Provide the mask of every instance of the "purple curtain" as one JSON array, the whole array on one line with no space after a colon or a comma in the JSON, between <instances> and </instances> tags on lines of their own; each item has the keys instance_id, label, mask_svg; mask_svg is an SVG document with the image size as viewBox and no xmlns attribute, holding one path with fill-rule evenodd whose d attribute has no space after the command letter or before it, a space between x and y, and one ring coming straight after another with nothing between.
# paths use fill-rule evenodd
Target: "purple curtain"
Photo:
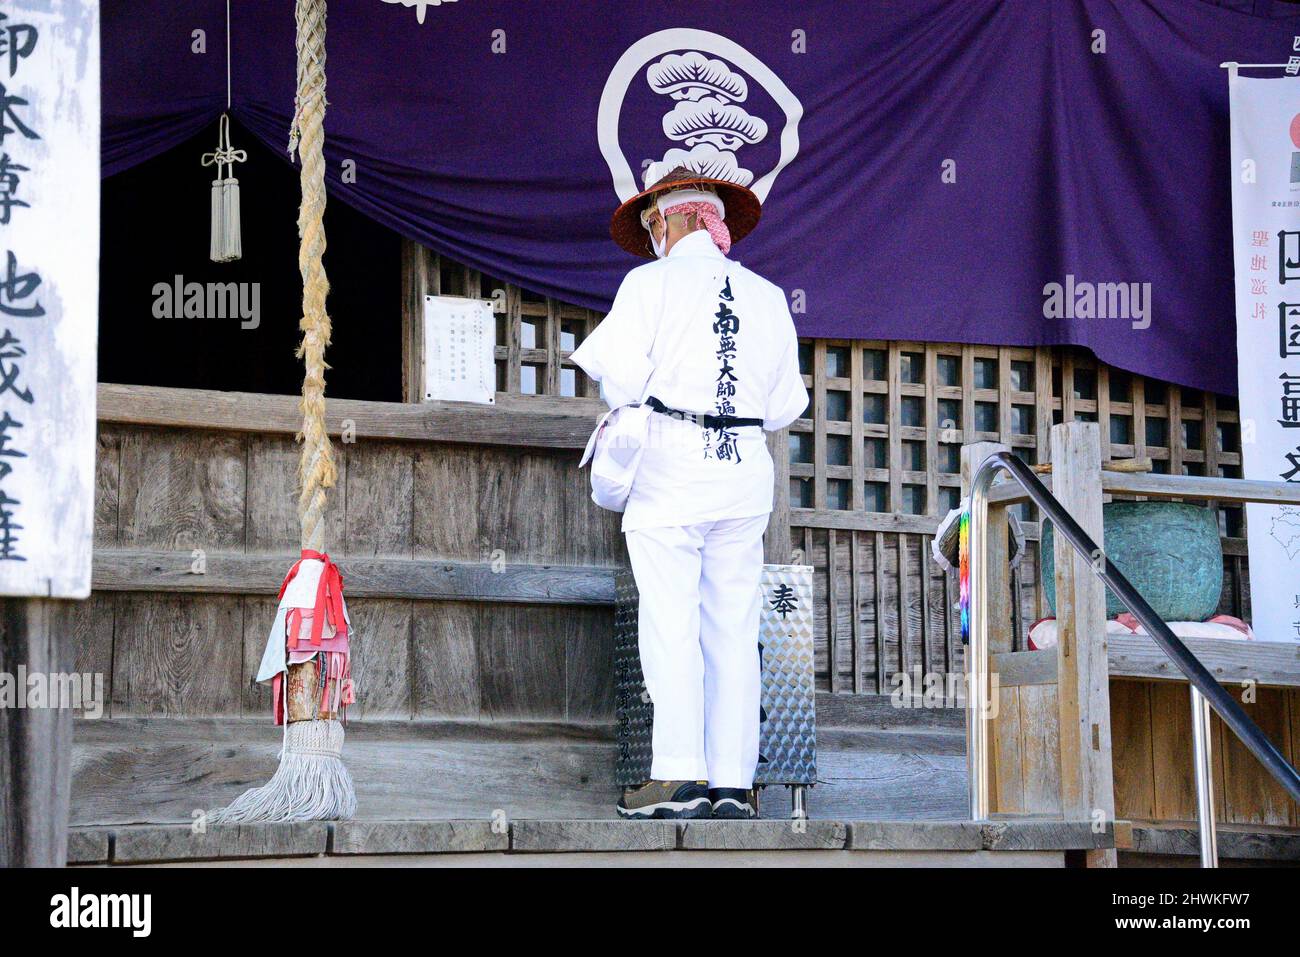
<instances>
[{"instance_id":1,"label":"purple curtain","mask_svg":"<svg viewBox=\"0 0 1300 957\"><path fill-rule=\"evenodd\" d=\"M670 2L458 0L436 6L413 0L330 0L328 28L326 150L331 194L400 233L497 277L579 304L604 309L633 260L609 241L608 217L647 161L681 160L752 185L765 196L763 222L732 254L788 291L803 335L1025 345L1079 343L1120 368L1220 392L1236 392L1226 80L1220 61L1285 62L1300 24L1296 6L1270 0L921 0L849 3L843 0ZM224 0L117 0L103 11L103 165L110 176L210 128L226 103ZM269 147L284 151L294 104L294 21L290 0L232 0L233 114ZM1149 289L1149 327L1136 314L1091 318L1044 315L1045 286L1128 283L1140 297ZM206 53L193 52L195 30L206 33Z\"/></svg>"}]
</instances>

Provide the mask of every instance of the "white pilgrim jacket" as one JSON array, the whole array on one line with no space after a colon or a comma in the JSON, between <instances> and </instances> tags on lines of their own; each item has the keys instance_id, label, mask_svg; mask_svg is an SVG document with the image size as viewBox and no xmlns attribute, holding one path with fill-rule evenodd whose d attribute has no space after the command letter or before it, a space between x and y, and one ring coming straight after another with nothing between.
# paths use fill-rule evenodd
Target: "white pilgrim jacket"
<instances>
[{"instance_id":1,"label":"white pilgrim jacket","mask_svg":"<svg viewBox=\"0 0 1300 957\"><path fill-rule=\"evenodd\" d=\"M609 313L571 358L599 384L611 409L654 396L671 409L761 419L764 425L715 430L659 414L651 415L648 443L637 471L622 523L623 531L755 516L770 512L773 502L773 465L762 430L784 429L807 408L808 395L799 371L797 335L783 290L721 253L705 230L698 230L678 240L665 258L634 268L622 281Z\"/></svg>"}]
</instances>

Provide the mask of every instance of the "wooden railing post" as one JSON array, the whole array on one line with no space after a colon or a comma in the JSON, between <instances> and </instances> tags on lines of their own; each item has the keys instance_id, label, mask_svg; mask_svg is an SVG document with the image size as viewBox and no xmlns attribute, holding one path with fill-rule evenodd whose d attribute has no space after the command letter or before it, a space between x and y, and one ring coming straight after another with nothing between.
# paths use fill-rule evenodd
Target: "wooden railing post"
<instances>
[{"instance_id":1,"label":"wooden railing post","mask_svg":"<svg viewBox=\"0 0 1300 957\"><path fill-rule=\"evenodd\" d=\"M1113 826L1115 813L1112 762L1104 584L1094 575L1093 564L1103 560L1099 550L1104 549L1099 425L1095 423L1076 421L1053 426L1051 433L1053 494L1098 546L1099 554L1080 556L1060 534L1054 536L1059 696L1062 812L1066 820L1092 820ZM1088 852L1088 866L1116 866L1114 849Z\"/></svg>"},{"instance_id":2,"label":"wooden railing post","mask_svg":"<svg viewBox=\"0 0 1300 957\"><path fill-rule=\"evenodd\" d=\"M65 701L46 701L40 706L15 707L8 703L0 705L0 867L62 867L66 864L67 830L70 803L72 712ZM44 599L1 598L0 603L0 674L8 675L18 696L27 696L28 688L19 675L39 676L51 687L55 676L70 672L73 650L61 627L61 610L70 603Z\"/></svg>"}]
</instances>

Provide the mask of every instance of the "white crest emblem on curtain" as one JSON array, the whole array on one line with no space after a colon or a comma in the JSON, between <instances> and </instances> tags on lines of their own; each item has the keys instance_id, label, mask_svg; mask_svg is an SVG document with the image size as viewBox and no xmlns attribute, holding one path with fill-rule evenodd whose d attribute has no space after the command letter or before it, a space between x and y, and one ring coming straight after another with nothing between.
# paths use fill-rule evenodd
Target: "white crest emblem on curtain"
<instances>
[{"instance_id":1,"label":"white crest emblem on curtain","mask_svg":"<svg viewBox=\"0 0 1300 957\"><path fill-rule=\"evenodd\" d=\"M637 159L647 186L678 165L699 173L750 187L761 201L765 201L780 171L794 159L799 150L798 125L804 111L800 102L776 74L745 48L721 35L697 29L673 28L650 34L628 48L613 67L602 92L597 119L597 138L620 202L641 190L618 138L619 120L628 90L636 78L642 75L652 91L666 99L661 131L672 143L660 158ZM758 176L744 164L743 148L765 141L771 135L779 136L779 158L774 167ZM764 88L784 114L765 118L750 112L747 106L753 82Z\"/></svg>"}]
</instances>

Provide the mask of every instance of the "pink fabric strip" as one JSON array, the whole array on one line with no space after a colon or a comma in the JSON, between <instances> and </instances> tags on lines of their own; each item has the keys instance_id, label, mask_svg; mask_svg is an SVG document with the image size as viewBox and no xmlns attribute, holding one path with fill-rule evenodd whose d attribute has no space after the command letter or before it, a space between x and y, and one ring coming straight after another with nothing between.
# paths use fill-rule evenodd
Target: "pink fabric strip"
<instances>
[{"instance_id":1,"label":"pink fabric strip","mask_svg":"<svg viewBox=\"0 0 1300 957\"><path fill-rule=\"evenodd\" d=\"M710 203L700 202L682 203L671 207L669 215L680 213L697 213L700 221L703 225L718 248L724 255L728 253L731 247L731 237L728 229L719 217L716 209Z\"/></svg>"}]
</instances>

